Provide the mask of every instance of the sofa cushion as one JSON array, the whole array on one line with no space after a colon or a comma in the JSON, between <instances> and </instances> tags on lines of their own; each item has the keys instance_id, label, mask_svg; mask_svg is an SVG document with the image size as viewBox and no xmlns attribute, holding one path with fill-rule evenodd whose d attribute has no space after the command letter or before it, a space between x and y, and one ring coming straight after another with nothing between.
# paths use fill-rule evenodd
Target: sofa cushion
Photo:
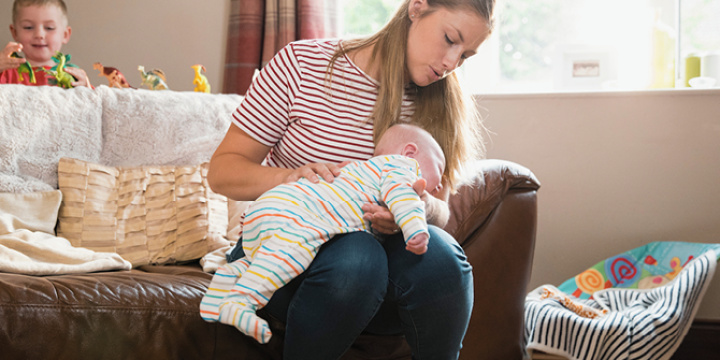
<instances>
[{"instance_id":1,"label":"sofa cushion","mask_svg":"<svg viewBox=\"0 0 720 360\"><path fill-rule=\"evenodd\" d=\"M48 86L31 86L3 84L0 88L0 192L20 192L49 191L57 189L57 165L60 157L71 157L91 161L99 160L102 143L101 115L102 111L100 95L90 88L82 87L70 89Z\"/></svg>"},{"instance_id":2,"label":"sofa cushion","mask_svg":"<svg viewBox=\"0 0 720 360\"><path fill-rule=\"evenodd\" d=\"M59 212L58 235L67 238L73 245L103 252L116 252L135 266L146 264L164 264L197 259L209 252L231 244L226 238L228 223L228 207L226 198L211 191L207 183L207 164L186 166L111 167L69 158L62 158L58 166L59 186L64 198Z\"/></svg>"},{"instance_id":3,"label":"sofa cushion","mask_svg":"<svg viewBox=\"0 0 720 360\"><path fill-rule=\"evenodd\" d=\"M242 99L239 95L223 94L208 94L196 92L156 91L141 89L119 89L101 86L96 89L102 100L103 147L100 160L101 164L113 166L175 165L199 164L208 161L225 134L231 122L231 114L239 105Z\"/></svg>"},{"instance_id":4,"label":"sofa cushion","mask_svg":"<svg viewBox=\"0 0 720 360\"><path fill-rule=\"evenodd\" d=\"M229 356L219 356L216 341L226 342L234 351L225 354L241 354L254 346L247 337L232 327L203 321L198 312L199 303L212 275L204 273L197 264L178 266L142 266L134 270L51 276L28 276L0 273L0 346L2 359L198 359L234 358ZM263 359L263 356L251 356L246 359Z\"/></svg>"}]
</instances>

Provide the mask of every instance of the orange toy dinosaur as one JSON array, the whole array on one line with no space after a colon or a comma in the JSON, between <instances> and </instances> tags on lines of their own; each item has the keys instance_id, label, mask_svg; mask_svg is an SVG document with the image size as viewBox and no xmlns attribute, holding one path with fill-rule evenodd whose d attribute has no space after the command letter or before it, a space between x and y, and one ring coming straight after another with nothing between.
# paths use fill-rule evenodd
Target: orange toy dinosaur
<instances>
[{"instance_id":1,"label":"orange toy dinosaur","mask_svg":"<svg viewBox=\"0 0 720 360\"><path fill-rule=\"evenodd\" d=\"M124 88L132 88L127 81L123 74L117 69L113 67L107 67L103 66L99 61L93 64L93 68L100 71L99 76L103 76L107 78L109 83L109 87Z\"/></svg>"}]
</instances>

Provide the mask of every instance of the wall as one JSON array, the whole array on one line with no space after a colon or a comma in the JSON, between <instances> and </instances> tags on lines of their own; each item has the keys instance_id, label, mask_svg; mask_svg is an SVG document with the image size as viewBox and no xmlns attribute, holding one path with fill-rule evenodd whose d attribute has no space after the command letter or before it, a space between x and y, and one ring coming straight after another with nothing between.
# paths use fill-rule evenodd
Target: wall
<instances>
[{"instance_id":1,"label":"wall","mask_svg":"<svg viewBox=\"0 0 720 360\"><path fill-rule=\"evenodd\" d=\"M71 41L63 47L63 52L73 55L71 60L86 71L93 85L107 84L107 80L92 68L94 62L100 62L104 65L119 68L132 86L139 87L141 80L137 67L142 64L146 69L161 68L166 74L169 87L174 90L192 91L194 74L192 65L199 63L207 68L207 76L214 93L221 92L228 18L230 0L154 0L150 1L136 0L110 1L84 0L65 0L68 7L69 21L72 30ZM12 20L12 1L4 1L0 9L0 24L5 25L0 33L0 46L4 47L12 38L8 27Z\"/></svg>"},{"instance_id":2,"label":"wall","mask_svg":"<svg viewBox=\"0 0 720 360\"><path fill-rule=\"evenodd\" d=\"M489 146L489 157L515 161L530 168L541 181L537 240L530 290L542 284L559 284L605 258L653 241L678 241L720 243L720 90L667 90L645 92L484 96L479 99L488 127L495 133ZM720 274L710 286L697 316L701 318L720 318Z\"/></svg>"}]
</instances>

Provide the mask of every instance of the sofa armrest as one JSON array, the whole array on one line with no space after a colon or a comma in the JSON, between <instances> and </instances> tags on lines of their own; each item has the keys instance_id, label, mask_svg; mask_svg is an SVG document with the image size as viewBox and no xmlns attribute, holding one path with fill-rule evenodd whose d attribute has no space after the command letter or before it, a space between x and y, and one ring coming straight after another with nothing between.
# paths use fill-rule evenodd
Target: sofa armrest
<instances>
[{"instance_id":1,"label":"sofa armrest","mask_svg":"<svg viewBox=\"0 0 720 360\"><path fill-rule=\"evenodd\" d=\"M522 342L523 308L532 266L537 218L537 205L536 192L541 185L531 171L518 164L501 160L483 160L476 163L477 175L449 199L451 217L445 229L461 244L470 263L473 267L475 297L472 315L461 353L461 359L522 359Z\"/></svg>"},{"instance_id":2,"label":"sofa armrest","mask_svg":"<svg viewBox=\"0 0 720 360\"><path fill-rule=\"evenodd\" d=\"M480 160L475 163L473 169L477 173L465 185L459 188L457 193L450 197L449 204L451 216L445 228L463 247L467 241L474 239L471 235L484 225L492 211L494 211L509 191L535 191L539 189L540 183L533 173L528 169L518 164L503 160Z\"/></svg>"}]
</instances>

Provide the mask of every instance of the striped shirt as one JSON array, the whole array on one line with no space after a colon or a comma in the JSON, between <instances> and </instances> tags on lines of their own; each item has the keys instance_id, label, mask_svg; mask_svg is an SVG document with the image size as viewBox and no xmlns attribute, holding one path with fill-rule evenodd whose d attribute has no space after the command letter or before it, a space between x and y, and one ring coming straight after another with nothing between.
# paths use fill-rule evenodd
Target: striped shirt
<instances>
[{"instance_id":1,"label":"striped shirt","mask_svg":"<svg viewBox=\"0 0 720 360\"><path fill-rule=\"evenodd\" d=\"M361 70L346 56L339 57L335 63L329 83L326 73L332 56L339 45L339 40L306 40L291 43L278 52L262 70L249 89L241 104L233 113L233 123L256 140L272 148L263 164L275 167L296 168L306 164L323 162L338 163L347 160L366 160L372 157L374 148L373 135L373 124L370 117L378 95L379 83ZM413 96L406 93L403 100L400 121L409 121L414 109Z\"/></svg>"}]
</instances>

